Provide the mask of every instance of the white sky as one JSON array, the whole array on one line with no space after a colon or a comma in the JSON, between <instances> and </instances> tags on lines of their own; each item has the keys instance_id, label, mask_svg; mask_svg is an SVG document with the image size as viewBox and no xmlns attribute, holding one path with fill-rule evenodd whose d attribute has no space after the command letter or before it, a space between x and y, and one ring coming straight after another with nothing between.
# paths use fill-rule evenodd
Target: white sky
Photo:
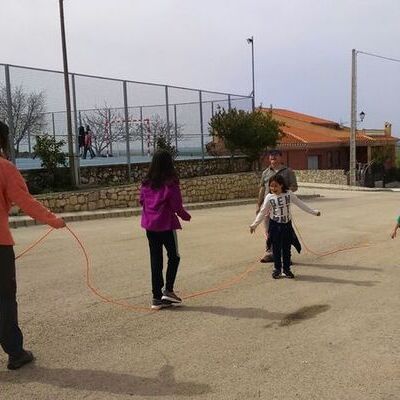
<instances>
[{"instance_id":1,"label":"white sky","mask_svg":"<svg viewBox=\"0 0 400 400\"><path fill-rule=\"evenodd\" d=\"M266 106L272 105L338 121L348 122L350 118L350 69L352 48L394 57L400 59L400 0L111 0L65 0L65 11L70 71L137 80L245 94L251 93L251 50L245 39L254 34L256 65L256 101ZM58 0L0 0L1 19L0 30L0 62L58 69L62 69ZM393 122L395 136L400 136L400 105L398 99L400 91L400 63L392 63L359 55L359 112L364 109L366 116L363 127L382 128L385 120Z\"/></svg>"}]
</instances>

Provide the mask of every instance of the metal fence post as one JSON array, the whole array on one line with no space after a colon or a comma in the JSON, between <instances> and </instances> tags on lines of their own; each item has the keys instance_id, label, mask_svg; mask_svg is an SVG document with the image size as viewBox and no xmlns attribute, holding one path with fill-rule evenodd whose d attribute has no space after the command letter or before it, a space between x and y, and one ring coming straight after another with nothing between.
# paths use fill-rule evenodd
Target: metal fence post
<instances>
[{"instance_id":1,"label":"metal fence post","mask_svg":"<svg viewBox=\"0 0 400 400\"><path fill-rule=\"evenodd\" d=\"M28 131L28 149L29 157L31 157L32 150L31 145L31 134L29 130Z\"/></svg>"},{"instance_id":2,"label":"metal fence post","mask_svg":"<svg viewBox=\"0 0 400 400\"><path fill-rule=\"evenodd\" d=\"M228 94L228 110L231 110L231 96L232 95Z\"/></svg>"},{"instance_id":3,"label":"metal fence post","mask_svg":"<svg viewBox=\"0 0 400 400\"><path fill-rule=\"evenodd\" d=\"M214 116L214 111L215 113L214 108L214 101L211 101L211 114L213 118Z\"/></svg>"},{"instance_id":4,"label":"metal fence post","mask_svg":"<svg viewBox=\"0 0 400 400\"><path fill-rule=\"evenodd\" d=\"M7 114L10 138L9 139L10 147L9 152L10 150L10 156L11 160L15 165L16 161L15 149L14 145L15 131L13 116L12 104L11 83L10 78L9 65L5 65L5 82L6 86L7 108Z\"/></svg>"},{"instance_id":5,"label":"metal fence post","mask_svg":"<svg viewBox=\"0 0 400 400\"><path fill-rule=\"evenodd\" d=\"M52 129L53 137L55 140L56 134L55 127L55 123L54 112L51 113L52 121Z\"/></svg>"},{"instance_id":6,"label":"metal fence post","mask_svg":"<svg viewBox=\"0 0 400 400\"><path fill-rule=\"evenodd\" d=\"M144 146L144 137L143 120L143 108L144 107L140 106L140 126L141 144L141 153L143 157L145 155Z\"/></svg>"},{"instance_id":7,"label":"metal fence post","mask_svg":"<svg viewBox=\"0 0 400 400\"><path fill-rule=\"evenodd\" d=\"M169 106L169 98L168 87L166 84L165 89L165 94L166 112L167 131L167 143L170 144L170 125Z\"/></svg>"},{"instance_id":8,"label":"metal fence post","mask_svg":"<svg viewBox=\"0 0 400 400\"><path fill-rule=\"evenodd\" d=\"M131 182L131 166L130 149L130 145L129 124L129 120L128 105L127 86L127 82L123 80L123 86L124 108L125 122L126 144L126 155L127 159L128 175L128 182Z\"/></svg>"},{"instance_id":9,"label":"metal fence post","mask_svg":"<svg viewBox=\"0 0 400 400\"><path fill-rule=\"evenodd\" d=\"M111 114L111 110L109 107L107 115L108 119L109 131L108 150L110 155L114 154L113 153L112 138L112 129Z\"/></svg>"},{"instance_id":10,"label":"metal fence post","mask_svg":"<svg viewBox=\"0 0 400 400\"><path fill-rule=\"evenodd\" d=\"M200 120L200 124L201 142L201 147L202 161L204 165L204 156L205 158L204 149L204 136L203 117L203 111L202 96L202 92L203 91L199 90L199 106Z\"/></svg>"},{"instance_id":11,"label":"metal fence post","mask_svg":"<svg viewBox=\"0 0 400 400\"><path fill-rule=\"evenodd\" d=\"M74 117L75 139L75 163L74 163L76 182L77 186L81 185L80 184L80 159L79 136L78 124L77 105L76 91L75 78L75 74L71 74L72 88L72 95L73 107Z\"/></svg>"},{"instance_id":12,"label":"metal fence post","mask_svg":"<svg viewBox=\"0 0 400 400\"><path fill-rule=\"evenodd\" d=\"M178 154L178 134L177 117L177 106L178 105L174 104L174 125L175 143L175 149Z\"/></svg>"}]
</instances>

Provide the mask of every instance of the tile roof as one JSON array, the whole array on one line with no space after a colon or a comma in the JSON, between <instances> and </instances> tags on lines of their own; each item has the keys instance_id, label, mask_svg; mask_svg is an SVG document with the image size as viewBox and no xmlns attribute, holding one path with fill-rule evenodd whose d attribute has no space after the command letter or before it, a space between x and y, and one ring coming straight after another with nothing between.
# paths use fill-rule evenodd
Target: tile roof
<instances>
[{"instance_id":1,"label":"tile roof","mask_svg":"<svg viewBox=\"0 0 400 400\"><path fill-rule=\"evenodd\" d=\"M271 109L265 108L264 111L272 111L273 116L277 119L283 121L285 125L281 127L283 134L278 142L284 146L293 146L305 148L309 146L315 147L318 146L337 146L348 145L350 138L350 132L349 128L340 128L339 124L335 122L284 109ZM356 138L357 145L373 145L392 144L400 140L391 136L380 135L368 136L362 131L357 131Z\"/></svg>"},{"instance_id":2,"label":"tile roof","mask_svg":"<svg viewBox=\"0 0 400 400\"><path fill-rule=\"evenodd\" d=\"M319 124L337 124L337 122L324 119L297 112L285 109L279 109L273 108L272 111L273 114L276 115L290 118L305 122ZM265 108L264 110L269 111L270 109Z\"/></svg>"}]
</instances>

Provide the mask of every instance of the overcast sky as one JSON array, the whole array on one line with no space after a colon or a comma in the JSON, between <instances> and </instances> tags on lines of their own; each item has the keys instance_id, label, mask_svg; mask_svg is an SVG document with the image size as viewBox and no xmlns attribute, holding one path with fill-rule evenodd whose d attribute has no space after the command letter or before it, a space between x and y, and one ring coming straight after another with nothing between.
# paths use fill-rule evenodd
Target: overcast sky
<instances>
[{"instance_id":1,"label":"overcast sky","mask_svg":"<svg viewBox=\"0 0 400 400\"><path fill-rule=\"evenodd\" d=\"M119 0L65 0L65 13L70 71L137 80L245 94L251 93L251 50L245 39L254 34L256 73L256 101L266 106L272 105L338 121L348 122L350 118L350 72L352 48L400 59L400 0ZM62 69L58 0L0 0L1 10L0 39L0 62L58 69ZM396 136L400 136L400 63L392 63L361 55L358 60L359 72L358 113L363 109L366 114L363 127L380 129L386 120L393 122Z\"/></svg>"}]
</instances>

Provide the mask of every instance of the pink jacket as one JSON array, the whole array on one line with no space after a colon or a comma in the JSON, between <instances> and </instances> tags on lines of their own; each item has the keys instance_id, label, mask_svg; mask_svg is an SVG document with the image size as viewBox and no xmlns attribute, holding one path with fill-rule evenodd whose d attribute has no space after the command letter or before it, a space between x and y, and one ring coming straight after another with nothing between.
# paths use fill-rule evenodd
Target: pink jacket
<instances>
[{"instance_id":1,"label":"pink jacket","mask_svg":"<svg viewBox=\"0 0 400 400\"><path fill-rule=\"evenodd\" d=\"M182 228L177 216L186 221L190 221L191 217L189 213L183 207L180 189L178 182L174 181L165 184L158 189L151 188L150 184L142 184L140 191L140 203L143 208L141 220L141 225L144 229L152 231L164 231L180 229Z\"/></svg>"},{"instance_id":2,"label":"pink jacket","mask_svg":"<svg viewBox=\"0 0 400 400\"><path fill-rule=\"evenodd\" d=\"M29 193L25 182L18 170L12 163L0 156L0 245L13 245L14 243L9 227L8 218L9 211L13 202L17 205L27 214L41 222L49 225L55 228L59 228L63 226L64 222L48 210Z\"/></svg>"}]
</instances>

